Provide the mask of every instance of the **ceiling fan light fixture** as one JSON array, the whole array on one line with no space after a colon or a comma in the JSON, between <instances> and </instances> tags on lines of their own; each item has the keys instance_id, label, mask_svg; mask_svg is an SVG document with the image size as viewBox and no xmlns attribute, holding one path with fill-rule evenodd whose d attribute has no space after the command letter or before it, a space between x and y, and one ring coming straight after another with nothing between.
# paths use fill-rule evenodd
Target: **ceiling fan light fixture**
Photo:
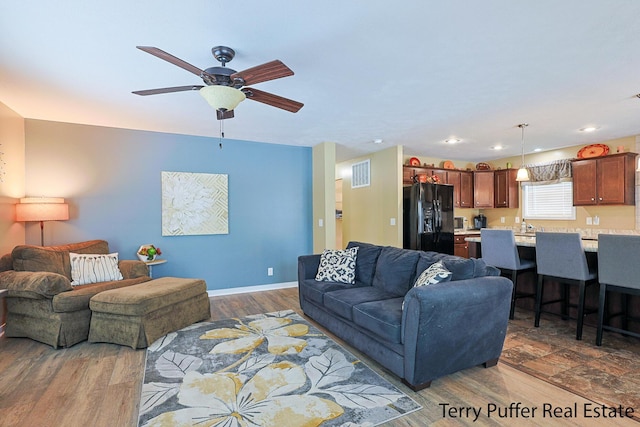
<instances>
[{"instance_id":1,"label":"ceiling fan light fixture","mask_svg":"<svg viewBox=\"0 0 640 427\"><path fill-rule=\"evenodd\" d=\"M246 95L240 90L232 87L220 85L210 85L202 88L199 91L201 95L215 110L223 111L230 111L235 109L239 103L246 99Z\"/></svg>"}]
</instances>

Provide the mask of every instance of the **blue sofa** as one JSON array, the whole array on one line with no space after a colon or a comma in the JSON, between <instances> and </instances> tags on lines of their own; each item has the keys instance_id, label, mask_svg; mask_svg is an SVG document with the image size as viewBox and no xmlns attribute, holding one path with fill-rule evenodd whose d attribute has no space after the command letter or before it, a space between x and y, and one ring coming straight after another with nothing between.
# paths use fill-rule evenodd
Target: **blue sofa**
<instances>
[{"instance_id":1,"label":"blue sofa","mask_svg":"<svg viewBox=\"0 0 640 427\"><path fill-rule=\"evenodd\" d=\"M298 257L298 280L300 304L304 313L337 336L364 353L401 378L403 382L416 391L430 386L432 380L476 365L495 366L500 356L507 330L513 282L499 275L499 270L485 264L481 259L468 259L440 253L386 247L360 242L350 242L347 248L358 247L355 269L355 284L315 280L321 255L307 255ZM414 280L427 268L439 259L452 274L451 281L413 288Z\"/></svg>"}]
</instances>

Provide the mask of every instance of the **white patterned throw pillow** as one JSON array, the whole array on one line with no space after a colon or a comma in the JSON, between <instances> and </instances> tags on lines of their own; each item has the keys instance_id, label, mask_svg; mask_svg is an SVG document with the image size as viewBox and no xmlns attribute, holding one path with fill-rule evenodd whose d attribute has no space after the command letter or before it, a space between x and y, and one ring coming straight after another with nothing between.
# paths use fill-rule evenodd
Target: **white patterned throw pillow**
<instances>
[{"instance_id":1,"label":"white patterned throw pillow","mask_svg":"<svg viewBox=\"0 0 640 427\"><path fill-rule=\"evenodd\" d=\"M122 280L123 277L118 267L118 252L109 254L84 254L70 253L71 274L72 280L71 285L76 286L93 283L118 280Z\"/></svg>"},{"instance_id":2,"label":"white patterned throw pillow","mask_svg":"<svg viewBox=\"0 0 640 427\"><path fill-rule=\"evenodd\" d=\"M421 273L414 283L414 287L418 287L433 284L449 281L451 279L452 273L443 265L441 261L438 261L430 266Z\"/></svg>"},{"instance_id":3,"label":"white patterned throw pillow","mask_svg":"<svg viewBox=\"0 0 640 427\"><path fill-rule=\"evenodd\" d=\"M355 282L355 267L357 255L359 247L354 247L344 250L324 250L321 256L319 267L315 279L317 281L331 281L352 284Z\"/></svg>"}]
</instances>

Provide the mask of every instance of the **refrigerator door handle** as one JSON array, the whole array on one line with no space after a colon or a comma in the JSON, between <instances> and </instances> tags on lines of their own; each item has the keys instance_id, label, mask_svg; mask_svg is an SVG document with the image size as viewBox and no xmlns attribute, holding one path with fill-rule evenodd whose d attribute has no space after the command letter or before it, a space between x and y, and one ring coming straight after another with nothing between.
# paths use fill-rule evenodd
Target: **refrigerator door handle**
<instances>
[{"instance_id":1,"label":"refrigerator door handle","mask_svg":"<svg viewBox=\"0 0 640 427\"><path fill-rule=\"evenodd\" d=\"M434 204L434 208L435 224L436 231L440 231L442 227L442 212L441 205L439 200L435 200L433 204Z\"/></svg>"}]
</instances>

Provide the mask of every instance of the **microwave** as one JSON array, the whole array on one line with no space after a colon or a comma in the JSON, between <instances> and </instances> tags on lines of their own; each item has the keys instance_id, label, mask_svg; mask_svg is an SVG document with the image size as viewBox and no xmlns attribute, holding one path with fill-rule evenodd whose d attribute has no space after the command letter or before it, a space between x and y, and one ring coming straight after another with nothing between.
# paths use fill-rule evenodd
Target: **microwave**
<instances>
[{"instance_id":1,"label":"microwave","mask_svg":"<svg viewBox=\"0 0 640 427\"><path fill-rule=\"evenodd\" d=\"M454 229L457 230L462 230L466 229L466 225L467 219L466 217L454 217Z\"/></svg>"}]
</instances>

